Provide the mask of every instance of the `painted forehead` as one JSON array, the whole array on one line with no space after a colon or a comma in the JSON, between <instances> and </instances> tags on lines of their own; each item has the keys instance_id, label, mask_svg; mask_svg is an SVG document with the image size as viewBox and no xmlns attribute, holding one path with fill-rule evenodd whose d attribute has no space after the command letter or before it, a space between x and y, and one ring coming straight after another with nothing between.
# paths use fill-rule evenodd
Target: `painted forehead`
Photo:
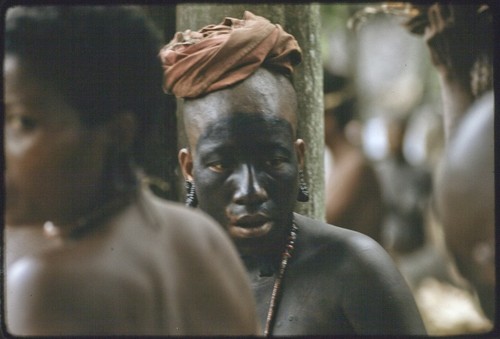
<instances>
[{"instance_id":1,"label":"painted forehead","mask_svg":"<svg viewBox=\"0 0 500 339\"><path fill-rule=\"evenodd\" d=\"M196 145L192 147L193 154L200 156L200 159L208 159L214 156L222 156L232 159L258 159L269 155L278 153L288 157L293 157L294 153L294 144L293 131L289 122L282 118L278 117L265 116L257 114L241 114L218 119L205 127L203 132L198 139Z\"/></svg>"},{"instance_id":2,"label":"painted forehead","mask_svg":"<svg viewBox=\"0 0 500 339\"><path fill-rule=\"evenodd\" d=\"M206 125L199 137L196 148L198 149L204 145L226 145L231 144L240 147L259 150L259 147L275 145L286 148L293 146L293 130L289 121L280 117L255 114L240 114L220 118Z\"/></svg>"},{"instance_id":3,"label":"painted forehead","mask_svg":"<svg viewBox=\"0 0 500 339\"><path fill-rule=\"evenodd\" d=\"M204 130L219 120L230 116L251 115L259 115L271 122L273 119L287 121L294 134L297 122L297 104L294 90L290 81L283 76L274 74L264 69L261 69L241 83L233 87L215 92L201 98L185 100L183 108L186 129L191 146L195 145L199 136L204 133Z\"/></svg>"}]
</instances>

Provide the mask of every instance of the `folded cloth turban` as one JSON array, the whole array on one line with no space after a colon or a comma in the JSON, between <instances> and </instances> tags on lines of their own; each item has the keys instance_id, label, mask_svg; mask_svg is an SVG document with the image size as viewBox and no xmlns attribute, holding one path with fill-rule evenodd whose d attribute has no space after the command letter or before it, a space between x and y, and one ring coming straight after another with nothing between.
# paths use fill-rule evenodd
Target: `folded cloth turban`
<instances>
[{"instance_id":1,"label":"folded cloth turban","mask_svg":"<svg viewBox=\"0 0 500 339\"><path fill-rule=\"evenodd\" d=\"M177 32L171 42L162 48L160 55L164 71L163 89L167 93L173 94L177 97L188 98L193 98L219 90L234 84L247 78L262 66L288 75L292 73L293 67L301 62L301 49L293 36L285 32L279 24L273 24L264 18L245 10L243 20L227 17L218 25L209 25L196 32L188 30L184 32Z\"/></svg>"}]
</instances>

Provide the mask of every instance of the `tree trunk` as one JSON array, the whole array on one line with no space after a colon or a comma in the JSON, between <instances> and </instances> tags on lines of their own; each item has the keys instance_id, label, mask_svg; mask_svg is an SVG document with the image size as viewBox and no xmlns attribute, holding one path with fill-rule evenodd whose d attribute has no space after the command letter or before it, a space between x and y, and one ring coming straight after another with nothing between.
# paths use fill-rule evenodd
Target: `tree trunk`
<instances>
[{"instance_id":1,"label":"tree trunk","mask_svg":"<svg viewBox=\"0 0 500 339\"><path fill-rule=\"evenodd\" d=\"M303 63L296 68L293 78L294 86L298 94L299 113L298 136L306 142L306 152L304 173L310 192L310 201L306 203L298 203L295 211L319 220L324 220L324 145L322 63L320 49L320 20L318 4L304 4L298 5L286 4L274 4L270 5L260 4L255 5L243 4L178 4L176 12L176 23L177 31L183 31L187 29L197 30L209 24L218 24L226 17L241 18L245 9L268 19L273 23L279 23L286 31L295 36L303 52ZM185 146L186 142L182 117L177 113L179 144Z\"/></svg>"}]
</instances>

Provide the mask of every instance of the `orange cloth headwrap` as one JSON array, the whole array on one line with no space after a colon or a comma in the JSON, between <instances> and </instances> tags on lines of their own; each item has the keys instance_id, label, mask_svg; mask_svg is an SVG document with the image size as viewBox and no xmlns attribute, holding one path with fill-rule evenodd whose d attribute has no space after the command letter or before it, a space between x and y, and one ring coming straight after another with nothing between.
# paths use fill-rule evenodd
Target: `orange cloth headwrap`
<instances>
[{"instance_id":1,"label":"orange cloth headwrap","mask_svg":"<svg viewBox=\"0 0 500 339\"><path fill-rule=\"evenodd\" d=\"M261 66L276 70L287 75L292 73L293 67L301 62L301 49L293 36L285 32L279 24L273 24L264 18L245 11L243 19L238 19L226 17L220 25L209 25L196 32L188 30L184 32L177 32L171 42L162 48L160 55L164 70L164 77L163 88L165 92L173 94L177 97L193 98L227 87L247 78Z\"/></svg>"}]
</instances>

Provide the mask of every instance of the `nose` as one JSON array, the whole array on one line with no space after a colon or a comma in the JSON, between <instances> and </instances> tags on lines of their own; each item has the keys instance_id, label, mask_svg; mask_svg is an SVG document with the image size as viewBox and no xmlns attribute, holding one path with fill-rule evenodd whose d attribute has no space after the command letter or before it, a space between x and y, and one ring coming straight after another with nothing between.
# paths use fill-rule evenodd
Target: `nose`
<instances>
[{"instance_id":1,"label":"nose","mask_svg":"<svg viewBox=\"0 0 500 339\"><path fill-rule=\"evenodd\" d=\"M257 205L264 202L268 200L268 196L266 191L255 172L255 168L249 164L243 164L237 172L234 179L237 188L233 196L233 202L240 205Z\"/></svg>"}]
</instances>

